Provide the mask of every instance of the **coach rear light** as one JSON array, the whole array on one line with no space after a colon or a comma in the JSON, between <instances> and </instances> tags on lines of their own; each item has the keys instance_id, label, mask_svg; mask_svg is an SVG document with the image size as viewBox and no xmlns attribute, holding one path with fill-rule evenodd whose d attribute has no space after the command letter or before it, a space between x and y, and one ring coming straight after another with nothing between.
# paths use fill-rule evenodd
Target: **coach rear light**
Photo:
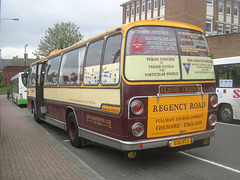
<instances>
[{"instance_id":1,"label":"coach rear light","mask_svg":"<svg viewBox=\"0 0 240 180\"><path fill-rule=\"evenodd\" d=\"M20 99L23 100L23 96L21 92L20 95Z\"/></svg>"},{"instance_id":2,"label":"coach rear light","mask_svg":"<svg viewBox=\"0 0 240 180\"><path fill-rule=\"evenodd\" d=\"M209 125L211 126L215 126L217 121L217 116L215 114L211 114L208 119Z\"/></svg>"},{"instance_id":3,"label":"coach rear light","mask_svg":"<svg viewBox=\"0 0 240 180\"><path fill-rule=\"evenodd\" d=\"M133 114L138 115L142 114L144 110L144 106L142 102L138 100L136 100L132 102L131 105L131 110Z\"/></svg>"},{"instance_id":4,"label":"coach rear light","mask_svg":"<svg viewBox=\"0 0 240 180\"><path fill-rule=\"evenodd\" d=\"M138 122L139 123L135 123L132 127L132 132L135 137L140 137L144 132L144 125L143 124Z\"/></svg>"},{"instance_id":5,"label":"coach rear light","mask_svg":"<svg viewBox=\"0 0 240 180\"><path fill-rule=\"evenodd\" d=\"M218 103L218 99L216 95L213 95L210 99L210 104L213 108L217 107Z\"/></svg>"}]
</instances>

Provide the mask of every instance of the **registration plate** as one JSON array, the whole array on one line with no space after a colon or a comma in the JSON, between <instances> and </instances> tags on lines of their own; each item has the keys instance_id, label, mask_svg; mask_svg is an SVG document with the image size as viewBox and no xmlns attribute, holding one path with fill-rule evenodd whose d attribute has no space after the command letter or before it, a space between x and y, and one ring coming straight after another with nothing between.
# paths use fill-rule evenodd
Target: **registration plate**
<instances>
[{"instance_id":1,"label":"registration plate","mask_svg":"<svg viewBox=\"0 0 240 180\"><path fill-rule=\"evenodd\" d=\"M191 144L192 143L192 139L190 138L186 138L182 139L179 139L170 141L170 145L169 143L170 147L175 147Z\"/></svg>"}]
</instances>

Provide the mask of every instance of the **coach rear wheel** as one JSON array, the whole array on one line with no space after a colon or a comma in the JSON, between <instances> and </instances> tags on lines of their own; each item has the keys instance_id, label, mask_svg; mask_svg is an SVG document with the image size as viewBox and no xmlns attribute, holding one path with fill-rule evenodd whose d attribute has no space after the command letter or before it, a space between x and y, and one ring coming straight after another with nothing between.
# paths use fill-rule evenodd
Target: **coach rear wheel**
<instances>
[{"instance_id":1,"label":"coach rear wheel","mask_svg":"<svg viewBox=\"0 0 240 180\"><path fill-rule=\"evenodd\" d=\"M75 116L73 112L70 112L68 116L67 123L67 128L68 136L72 145L73 146L77 148L82 147L87 145L87 141L84 139L80 137L79 138L78 126Z\"/></svg>"},{"instance_id":2,"label":"coach rear wheel","mask_svg":"<svg viewBox=\"0 0 240 180\"><path fill-rule=\"evenodd\" d=\"M225 104L221 106L219 111L220 119L224 122L228 123L232 123L233 121L233 112L231 106L227 104Z\"/></svg>"}]
</instances>

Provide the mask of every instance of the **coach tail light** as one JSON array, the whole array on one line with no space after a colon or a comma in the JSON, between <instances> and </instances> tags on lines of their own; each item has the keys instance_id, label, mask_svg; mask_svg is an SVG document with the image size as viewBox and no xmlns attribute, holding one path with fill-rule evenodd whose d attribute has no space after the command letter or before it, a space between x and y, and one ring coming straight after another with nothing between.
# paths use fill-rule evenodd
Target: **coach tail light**
<instances>
[{"instance_id":1,"label":"coach tail light","mask_svg":"<svg viewBox=\"0 0 240 180\"><path fill-rule=\"evenodd\" d=\"M210 104L213 108L217 107L218 103L218 99L216 95L213 95L210 99Z\"/></svg>"},{"instance_id":2,"label":"coach tail light","mask_svg":"<svg viewBox=\"0 0 240 180\"><path fill-rule=\"evenodd\" d=\"M23 96L21 92L20 95L20 99L23 100Z\"/></svg>"},{"instance_id":3,"label":"coach tail light","mask_svg":"<svg viewBox=\"0 0 240 180\"><path fill-rule=\"evenodd\" d=\"M132 132L135 137L140 137L144 132L144 125L143 124L138 122L138 123L133 124L132 128Z\"/></svg>"},{"instance_id":4,"label":"coach tail light","mask_svg":"<svg viewBox=\"0 0 240 180\"><path fill-rule=\"evenodd\" d=\"M208 119L209 125L211 126L215 126L217 122L217 116L215 114L211 114Z\"/></svg>"},{"instance_id":5,"label":"coach tail light","mask_svg":"<svg viewBox=\"0 0 240 180\"><path fill-rule=\"evenodd\" d=\"M144 106L142 102L138 100L134 100L131 104L131 110L133 114L137 115L141 115L142 114L144 110Z\"/></svg>"}]
</instances>

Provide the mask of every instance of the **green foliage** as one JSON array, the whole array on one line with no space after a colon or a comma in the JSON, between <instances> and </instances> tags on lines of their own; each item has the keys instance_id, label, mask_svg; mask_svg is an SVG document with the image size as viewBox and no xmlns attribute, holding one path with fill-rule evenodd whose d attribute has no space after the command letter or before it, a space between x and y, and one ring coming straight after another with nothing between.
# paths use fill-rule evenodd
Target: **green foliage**
<instances>
[{"instance_id":1,"label":"green foliage","mask_svg":"<svg viewBox=\"0 0 240 180\"><path fill-rule=\"evenodd\" d=\"M52 51L57 50L63 49L72 45L82 40L83 38L79 30L79 28L76 24L69 22L62 22L60 23L56 23L53 28L48 28L48 29L45 34L40 41L37 51L35 51L34 55L37 56L45 57L49 55Z\"/></svg>"},{"instance_id":2,"label":"green foliage","mask_svg":"<svg viewBox=\"0 0 240 180\"><path fill-rule=\"evenodd\" d=\"M4 84L0 84L0 94L7 94L7 91L10 90L11 90L11 86L8 86Z\"/></svg>"},{"instance_id":3,"label":"green foliage","mask_svg":"<svg viewBox=\"0 0 240 180\"><path fill-rule=\"evenodd\" d=\"M2 82L2 72L0 72L0 85Z\"/></svg>"},{"instance_id":4,"label":"green foliage","mask_svg":"<svg viewBox=\"0 0 240 180\"><path fill-rule=\"evenodd\" d=\"M211 58L214 59L214 55L215 54L211 53Z\"/></svg>"}]
</instances>

